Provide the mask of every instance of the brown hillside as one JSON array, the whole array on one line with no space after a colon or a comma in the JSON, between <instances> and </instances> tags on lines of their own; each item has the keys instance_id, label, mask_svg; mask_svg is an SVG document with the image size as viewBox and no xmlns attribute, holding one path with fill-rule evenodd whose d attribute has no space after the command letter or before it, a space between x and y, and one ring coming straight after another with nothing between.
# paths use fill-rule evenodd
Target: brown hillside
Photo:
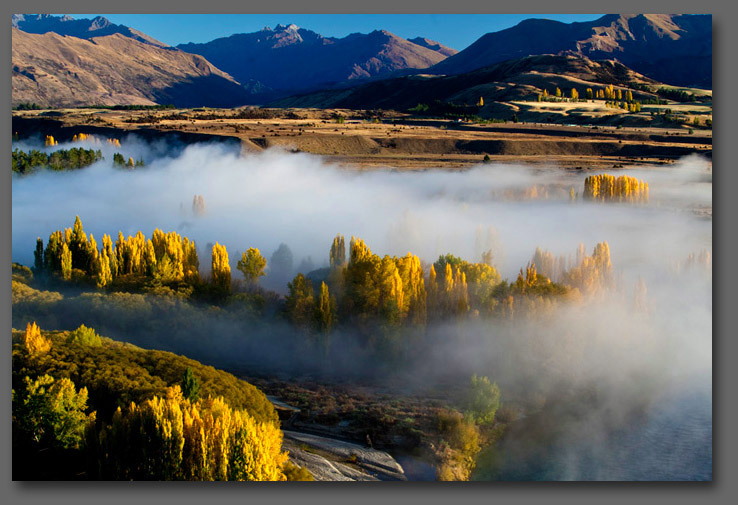
<instances>
[{"instance_id":1,"label":"brown hillside","mask_svg":"<svg viewBox=\"0 0 738 505\"><path fill-rule=\"evenodd\" d=\"M241 104L246 93L232 77L218 69L202 57L175 50L156 47L119 34L85 40L53 33L29 34L12 28L12 105L30 101L42 105L59 107L98 104L102 105L172 103L181 106L209 105L214 106L229 106Z\"/></svg>"}]
</instances>

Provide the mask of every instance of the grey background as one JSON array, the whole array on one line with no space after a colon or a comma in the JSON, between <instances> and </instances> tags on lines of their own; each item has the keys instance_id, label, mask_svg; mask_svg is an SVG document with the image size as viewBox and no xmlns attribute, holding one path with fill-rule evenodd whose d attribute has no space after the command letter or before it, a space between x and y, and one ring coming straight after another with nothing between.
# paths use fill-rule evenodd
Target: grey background
<instances>
[{"instance_id":1,"label":"grey background","mask_svg":"<svg viewBox=\"0 0 738 505\"><path fill-rule=\"evenodd\" d=\"M736 492L736 396L731 386L736 383L738 371L732 362L736 356L735 319L735 303L730 289L736 285L736 271L731 252L737 250L735 217L737 201L731 194L736 187L736 171L728 160L733 158L736 134L736 93L729 89L736 84L736 34L732 24L735 17L735 4L720 0L686 1L647 1L623 0L613 3L572 0L524 0L497 5L479 0L375 0L353 4L339 0L284 0L254 3L234 0L185 0L160 2L129 0L109 5L83 0L35 1L4 0L2 8L4 17L3 56L6 69L10 70L11 14L44 12L59 14L94 12L123 13L561 13L713 13L714 58L713 62L714 86L719 106L714 115L714 135L717 148L714 152L714 282L713 289L714 349L713 483L424 483L341 484L145 483L29 483L11 481L10 379L11 375L10 345L11 307L10 273L11 247L10 235L12 202L10 169L4 168L0 177L1 238L0 255L5 268L0 275L0 285L4 286L0 310L7 340L1 351L6 372L1 375L0 391L4 392L0 416L0 500L4 503L104 504L131 503L284 503L307 504L348 503L412 504L481 503L500 501L504 503L591 504L647 503L656 505L690 503L721 503L734 500ZM7 163L10 152L10 80L9 71L2 83L5 99L1 107L5 118L0 136Z\"/></svg>"}]
</instances>

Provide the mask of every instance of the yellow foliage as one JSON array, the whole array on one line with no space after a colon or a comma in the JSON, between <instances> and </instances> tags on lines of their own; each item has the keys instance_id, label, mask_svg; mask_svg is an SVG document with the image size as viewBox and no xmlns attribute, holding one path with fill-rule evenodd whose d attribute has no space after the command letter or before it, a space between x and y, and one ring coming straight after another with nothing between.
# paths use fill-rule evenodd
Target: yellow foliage
<instances>
[{"instance_id":1,"label":"yellow foliage","mask_svg":"<svg viewBox=\"0 0 738 505\"><path fill-rule=\"evenodd\" d=\"M368 246L367 247L363 240L352 236L350 243L350 263L354 264L368 259L372 256L372 253Z\"/></svg>"},{"instance_id":2,"label":"yellow foliage","mask_svg":"<svg viewBox=\"0 0 738 505\"><path fill-rule=\"evenodd\" d=\"M625 201L631 203L643 203L648 202L649 194L648 187L648 183L638 179L624 175L617 177L607 174L602 174L586 177L584 185L584 197L590 199L604 201Z\"/></svg>"},{"instance_id":3,"label":"yellow foliage","mask_svg":"<svg viewBox=\"0 0 738 505\"><path fill-rule=\"evenodd\" d=\"M78 142L90 140L92 138L90 135L83 133L78 133L80 134L75 134L72 139L72 142Z\"/></svg>"},{"instance_id":4,"label":"yellow foliage","mask_svg":"<svg viewBox=\"0 0 738 505\"><path fill-rule=\"evenodd\" d=\"M225 246L221 245L216 242L212 249L211 265L212 275L212 280L213 284L219 287L225 292L230 292L231 284L231 272L228 254Z\"/></svg>"},{"instance_id":5,"label":"yellow foliage","mask_svg":"<svg viewBox=\"0 0 738 505\"><path fill-rule=\"evenodd\" d=\"M107 446L101 457L118 458L113 448L125 446L129 459L136 463L136 468L117 468L118 478L174 480L194 480L281 481L286 479L283 470L289 455L282 451L282 433L275 424L258 422L245 410L232 409L221 397L201 399L193 403L183 397L179 385L168 389L165 398L155 397L137 407L133 402L124 414L119 408L114 416L112 425L103 430L101 438Z\"/></svg>"},{"instance_id":6,"label":"yellow foliage","mask_svg":"<svg viewBox=\"0 0 738 505\"><path fill-rule=\"evenodd\" d=\"M584 255L583 250L584 246L580 245L576 266L568 270L563 276L564 282L570 286L577 288L584 293L592 293L605 288L609 288L612 283L612 267L608 242L597 243L591 256Z\"/></svg>"},{"instance_id":7,"label":"yellow foliage","mask_svg":"<svg viewBox=\"0 0 738 505\"><path fill-rule=\"evenodd\" d=\"M33 323L28 323L23 339L23 344L29 354L34 355L47 353L51 348L51 341L43 336L41 334L40 329L34 321Z\"/></svg>"}]
</instances>

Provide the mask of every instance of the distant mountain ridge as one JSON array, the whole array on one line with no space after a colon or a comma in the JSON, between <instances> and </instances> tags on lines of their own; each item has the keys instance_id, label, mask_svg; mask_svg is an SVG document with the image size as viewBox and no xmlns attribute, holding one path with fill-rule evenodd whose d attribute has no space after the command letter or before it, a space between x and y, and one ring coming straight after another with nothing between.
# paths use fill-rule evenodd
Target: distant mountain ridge
<instances>
[{"instance_id":1,"label":"distant mountain ridge","mask_svg":"<svg viewBox=\"0 0 738 505\"><path fill-rule=\"evenodd\" d=\"M712 89L712 15L679 15L657 14L621 15L609 14L589 22L564 23L545 19L527 19L513 27L484 35L467 48L424 71L433 74L460 74L508 60L539 54L556 54L562 52L572 52L593 59L616 59L630 68L656 80L675 85Z\"/></svg>"},{"instance_id":2,"label":"distant mountain ridge","mask_svg":"<svg viewBox=\"0 0 738 505\"><path fill-rule=\"evenodd\" d=\"M47 14L12 14L12 26L27 33L42 34L51 32L63 35L86 39L110 35L117 33L145 43L160 47L171 47L166 44L155 39L135 29L122 25L115 24L100 15L92 19L76 19L68 15L58 16Z\"/></svg>"},{"instance_id":3,"label":"distant mountain ridge","mask_svg":"<svg viewBox=\"0 0 738 505\"><path fill-rule=\"evenodd\" d=\"M180 44L177 48L184 51L201 55L241 82L257 81L267 88L276 91L296 91L331 86L350 81L387 76L396 70L407 69L423 69L440 62L455 51L432 41L421 38L417 44L383 30L377 30L367 34L355 33L342 38L325 37L315 32L290 24L267 28L257 32L233 35L208 42Z\"/></svg>"},{"instance_id":4,"label":"distant mountain ridge","mask_svg":"<svg viewBox=\"0 0 738 505\"><path fill-rule=\"evenodd\" d=\"M182 107L210 106L217 107L231 107L245 104L249 95L238 82L200 56L148 44L118 33L87 40L55 33L33 34L12 27L12 104L35 103L43 106L66 107L93 105L142 104L172 104Z\"/></svg>"}]
</instances>

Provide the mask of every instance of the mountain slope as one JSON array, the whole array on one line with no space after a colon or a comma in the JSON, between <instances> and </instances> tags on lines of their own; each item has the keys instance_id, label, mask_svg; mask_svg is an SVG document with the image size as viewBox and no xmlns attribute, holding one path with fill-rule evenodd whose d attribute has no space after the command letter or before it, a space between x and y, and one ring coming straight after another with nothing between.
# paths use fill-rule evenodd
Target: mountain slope
<instances>
[{"instance_id":1,"label":"mountain slope","mask_svg":"<svg viewBox=\"0 0 738 505\"><path fill-rule=\"evenodd\" d=\"M178 106L236 106L244 103L247 97L246 92L232 77L216 68L202 57L141 42L120 34L92 38L88 40L53 33L31 34L12 28L12 105L27 102L50 106L62 106L171 103Z\"/></svg>"},{"instance_id":2,"label":"mountain slope","mask_svg":"<svg viewBox=\"0 0 738 505\"><path fill-rule=\"evenodd\" d=\"M47 14L13 14L12 19L12 26L27 33L40 34L51 32L61 35L65 35L85 39L110 35L117 33L145 43L160 47L169 47L169 46L135 29L122 25L115 24L103 17L99 16L92 19L76 19L70 16L55 16Z\"/></svg>"},{"instance_id":3,"label":"mountain slope","mask_svg":"<svg viewBox=\"0 0 738 505\"><path fill-rule=\"evenodd\" d=\"M484 35L467 48L428 69L426 73L443 74L459 74L511 59L538 54L554 54L564 51L572 51L592 59L616 59L632 69L656 80L676 85L711 88L712 40L712 15L686 15L643 14L639 15L607 15L590 22L577 22L568 24L544 19L528 19L513 27Z\"/></svg>"},{"instance_id":4,"label":"mountain slope","mask_svg":"<svg viewBox=\"0 0 738 505\"><path fill-rule=\"evenodd\" d=\"M458 51L443 45L438 42L425 38L421 37L417 37L412 39L407 39L408 41L421 46L435 51L447 57L458 53Z\"/></svg>"},{"instance_id":5,"label":"mountain slope","mask_svg":"<svg viewBox=\"0 0 738 505\"><path fill-rule=\"evenodd\" d=\"M545 89L552 94L558 86L566 94L575 86L583 97L587 87L602 88L610 84L623 89L634 83L655 84L653 81L615 61L593 61L585 57L573 55L538 55L507 61L464 74L448 76L411 76L368 83L346 90L327 90L278 100L272 105L282 107L309 107L370 109L377 108L405 110L421 103L429 104L437 100L472 105L483 96L486 103L532 98ZM638 96L642 93L635 91L633 95Z\"/></svg>"},{"instance_id":6,"label":"mountain slope","mask_svg":"<svg viewBox=\"0 0 738 505\"><path fill-rule=\"evenodd\" d=\"M420 69L426 68L443 60L447 49L442 46L435 48L413 43L386 31L375 31L368 34L352 34L343 38L330 38L293 25L278 25L274 30L266 28L259 32L233 35L202 44L189 43L176 46L182 50L201 55L243 83L257 81L271 90L283 90L296 91L328 86L347 81L387 75L396 70L408 68Z\"/></svg>"}]
</instances>

